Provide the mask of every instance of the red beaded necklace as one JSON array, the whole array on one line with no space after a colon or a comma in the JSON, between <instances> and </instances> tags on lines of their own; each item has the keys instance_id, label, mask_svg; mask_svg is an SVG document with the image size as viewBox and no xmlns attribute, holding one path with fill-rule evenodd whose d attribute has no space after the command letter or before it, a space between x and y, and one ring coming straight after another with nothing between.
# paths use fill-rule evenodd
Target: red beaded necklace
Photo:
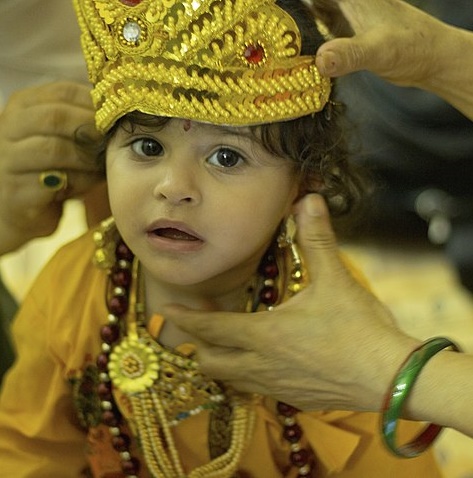
<instances>
[{"instance_id":1,"label":"red beaded necklace","mask_svg":"<svg viewBox=\"0 0 473 478\"><path fill-rule=\"evenodd\" d=\"M140 467L140 461L131 455L130 450L131 438L127 431L125 421L113 397L111 380L108 371L108 366L114 346L119 343L121 338L126 332L124 319L128 311L130 303L130 288L132 281L132 267L134 255L121 239L115 250L116 261L110 272L109 281L109 293L107 302L108 316L108 323L101 328L100 335L102 342L101 353L97 356L96 364L99 371L99 380L97 391L100 401L102 423L108 427L112 438L112 446L120 456L122 470L127 478L138 478ZM291 450L289 458L292 465L298 468L298 477L305 478L312 476L313 466L313 454L300 444L303 432L296 420L298 409L282 402L277 402L277 409L283 428L282 436L290 443ZM253 306L253 311L258 309L259 304L264 304L269 310L277 303L279 296L276 284L276 279L280 273L275 256L268 252L263 259L258 270L262 280L262 286Z\"/></svg>"}]
</instances>

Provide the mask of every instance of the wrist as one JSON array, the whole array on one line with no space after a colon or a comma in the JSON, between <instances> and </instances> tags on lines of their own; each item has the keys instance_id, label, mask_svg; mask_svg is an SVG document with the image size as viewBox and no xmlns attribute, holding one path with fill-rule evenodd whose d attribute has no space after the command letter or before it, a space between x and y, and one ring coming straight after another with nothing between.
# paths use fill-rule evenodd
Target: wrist
<instances>
[{"instance_id":1,"label":"wrist","mask_svg":"<svg viewBox=\"0 0 473 478\"><path fill-rule=\"evenodd\" d=\"M415 85L439 96L470 118L473 116L473 95L471 91L471 76L473 72L473 34L468 31L439 22L429 51L436 51L430 61L431 68L426 76Z\"/></svg>"},{"instance_id":2,"label":"wrist","mask_svg":"<svg viewBox=\"0 0 473 478\"><path fill-rule=\"evenodd\" d=\"M380 353L372 356L377 358L372 362L371 367L375 366L376 374L373 380L377 385L372 397L373 399L368 409L372 411L379 411L382 407L385 396L393 378L408 355L416 348L422 344L421 341L406 335L396 329L394 333L385 331L383 339L379 341L379 346Z\"/></svg>"},{"instance_id":3,"label":"wrist","mask_svg":"<svg viewBox=\"0 0 473 478\"><path fill-rule=\"evenodd\" d=\"M473 361L470 356L449 351L442 351L428 362L413 389L406 403L406 418L415 420L435 422L462 431L465 426L470 426L464 433L471 434L473 423L469 423L465 418L464 410L470 409L473 386L471 379L473 372ZM454 401L455 406L444 406Z\"/></svg>"},{"instance_id":4,"label":"wrist","mask_svg":"<svg viewBox=\"0 0 473 478\"><path fill-rule=\"evenodd\" d=\"M443 349L450 348L456 352L460 351L456 344L444 337L435 337L424 342L410 352L395 375L388 390L383 404L381 422L384 442L391 451L398 456L408 458L417 456L422 453L431 445L442 429L442 425L431 423L414 439L406 445L398 446L396 442L397 428L400 418L403 414L406 404L413 391L414 386L430 360L440 353Z\"/></svg>"}]
</instances>

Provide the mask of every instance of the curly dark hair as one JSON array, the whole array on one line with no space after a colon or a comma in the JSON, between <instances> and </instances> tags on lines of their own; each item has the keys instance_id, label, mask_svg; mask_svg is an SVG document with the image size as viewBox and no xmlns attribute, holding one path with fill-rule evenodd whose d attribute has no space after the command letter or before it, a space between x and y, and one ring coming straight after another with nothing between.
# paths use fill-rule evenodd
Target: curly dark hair
<instances>
[{"instance_id":1,"label":"curly dark hair","mask_svg":"<svg viewBox=\"0 0 473 478\"><path fill-rule=\"evenodd\" d=\"M296 119L264 126L262 130L262 137L265 147L279 156L289 157L298 163L302 174L301 193L317 192L323 194L327 201L332 215L336 217L355 212L364 193L368 188L368 178L361 168L349 160L351 155L348 144L349 123L345 121L344 105L338 102L329 101L321 112ZM316 20L320 18L322 8L313 0L310 6L303 0L278 0L276 3L293 17L299 28L302 40L301 55L314 55L325 39L317 27ZM332 81L332 91L331 98L335 97L336 84ZM278 142L273 141L277 136Z\"/></svg>"},{"instance_id":2,"label":"curly dark hair","mask_svg":"<svg viewBox=\"0 0 473 478\"><path fill-rule=\"evenodd\" d=\"M295 169L301 179L301 195L312 192L318 192L326 198L332 216L336 218L354 211L359 204L366 185L365 176L356 165L350 162L347 133L347 124L344 120L344 108L342 104L329 101L321 112L286 121L264 124L247 128L254 139L258 141L271 153L278 157L293 161ZM318 48L325 40L315 24L315 7L311 7L301 0L277 0L277 4L294 18L300 29L302 40L301 55L314 55ZM134 111L122 117L107 134L100 145L95 144L94 150L103 165L105 149L108 142L119 127L133 128L137 126L161 128L170 120Z\"/></svg>"}]
</instances>

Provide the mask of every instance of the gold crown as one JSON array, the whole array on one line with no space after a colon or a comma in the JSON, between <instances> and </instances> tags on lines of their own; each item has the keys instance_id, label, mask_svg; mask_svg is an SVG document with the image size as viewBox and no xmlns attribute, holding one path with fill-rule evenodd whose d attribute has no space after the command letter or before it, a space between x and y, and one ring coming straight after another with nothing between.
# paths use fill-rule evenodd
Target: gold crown
<instances>
[{"instance_id":1,"label":"gold crown","mask_svg":"<svg viewBox=\"0 0 473 478\"><path fill-rule=\"evenodd\" d=\"M134 110L158 116L176 117L232 126L251 125L291 119L322 110L328 99L331 87L329 78L321 77L315 65L315 56L301 56L301 35L293 18L271 0L74 0L74 5L82 32L82 45L91 81L94 85L92 96L97 111L96 122L99 130L105 132L122 116Z\"/></svg>"}]
</instances>

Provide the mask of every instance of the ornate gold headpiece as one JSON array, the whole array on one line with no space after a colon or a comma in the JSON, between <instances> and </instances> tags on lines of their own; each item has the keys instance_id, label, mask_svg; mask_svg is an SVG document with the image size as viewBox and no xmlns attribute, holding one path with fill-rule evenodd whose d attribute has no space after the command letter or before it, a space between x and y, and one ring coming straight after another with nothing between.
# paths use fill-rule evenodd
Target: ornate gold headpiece
<instances>
[{"instance_id":1,"label":"ornate gold headpiece","mask_svg":"<svg viewBox=\"0 0 473 478\"><path fill-rule=\"evenodd\" d=\"M73 0L82 33L82 44L91 82L95 85L91 96L97 109L96 120L98 130L105 132L122 116L134 110L160 116L176 117L232 126L259 124L290 119L319 111L323 108L330 94L330 80L320 76L315 64L315 56L301 56L301 35L293 18L271 0Z\"/></svg>"}]
</instances>

